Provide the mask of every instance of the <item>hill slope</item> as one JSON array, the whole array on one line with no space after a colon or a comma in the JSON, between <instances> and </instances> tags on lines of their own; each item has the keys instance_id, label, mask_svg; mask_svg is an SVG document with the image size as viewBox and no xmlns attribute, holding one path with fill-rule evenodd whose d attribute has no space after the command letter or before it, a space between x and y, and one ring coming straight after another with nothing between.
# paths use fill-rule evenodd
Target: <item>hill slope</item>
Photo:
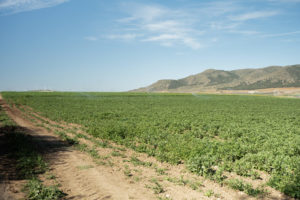
<instances>
[{"instance_id":1,"label":"hill slope","mask_svg":"<svg viewBox=\"0 0 300 200\"><path fill-rule=\"evenodd\" d=\"M152 85L134 90L136 92L193 92L209 90L248 90L269 88L292 87L300 87L300 65L292 65L283 67L279 66L272 66L264 68L256 69L243 69L230 71L218 70L210 69L198 74L189 76L181 79L175 80L160 80L153 84Z\"/></svg>"}]
</instances>

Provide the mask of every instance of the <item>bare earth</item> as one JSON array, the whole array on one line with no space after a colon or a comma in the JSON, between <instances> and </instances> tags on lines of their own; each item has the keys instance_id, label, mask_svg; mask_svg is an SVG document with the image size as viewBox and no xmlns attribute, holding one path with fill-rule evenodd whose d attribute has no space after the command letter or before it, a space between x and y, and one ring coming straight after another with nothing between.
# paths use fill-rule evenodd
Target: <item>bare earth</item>
<instances>
[{"instance_id":1,"label":"bare earth","mask_svg":"<svg viewBox=\"0 0 300 200\"><path fill-rule=\"evenodd\" d=\"M15 107L10 107L5 103L0 94L0 103L6 111L9 116L20 126L28 130L28 134L32 135L44 153L43 154L50 167L50 173L53 173L56 177L57 182L61 184L60 189L67 194L66 199L85 199L89 200L114 199L120 200L125 199L156 199L160 198L169 199L255 199L254 197L250 197L244 193L231 189L190 173L186 171L184 165L173 166L166 163L162 163L153 158L141 153L137 153L132 150L110 143L113 148L95 147L95 141L81 129L79 125L68 124L63 122L58 123L42 117L37 113L33 112L31 108L24 108L25 112ZM80 143L95 149L104 161L96 160L86 153L80 151L62 141L54 132L65 130L70 137L74 136L71 129L75 130L86 137L79 138ZM13 190L20 190L22 183L5 179L0 182L0 200L5 199L17 199L22 197L22 193ZM270 193L260 198L273 200L286 199L290 199L271 188L267 188ZM264 183L268 177L262 174L262 180L255 181L233 175L230 176L247 180L254 185L259 185ZM138 165L134 165L130 160L133 156L145 163L152 163L152 166ZM158 192L155 188L156 186L153 180L158 181L163 190ZM198 183L197 188L193 188L191 183ZM0 170L8 170L2 167ZM47 124L42 122L47 120Z\"/></svg>"}]
</instances>

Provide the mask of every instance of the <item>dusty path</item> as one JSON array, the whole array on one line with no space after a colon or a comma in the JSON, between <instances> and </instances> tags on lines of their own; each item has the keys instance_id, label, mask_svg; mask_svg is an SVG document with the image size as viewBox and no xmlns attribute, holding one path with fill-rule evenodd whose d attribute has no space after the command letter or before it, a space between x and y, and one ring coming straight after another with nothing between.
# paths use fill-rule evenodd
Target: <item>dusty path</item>
<instances>
[{"instance_id":1,"label":"dusty path","mask_svg":"<svg viewBox=\"0 0 300 200\"><path fill-rule=\"evenodd\" d=\"M85 154L73 149L62 142L58 137L42 128L36 127L28 121L22 118L18 110L11 109L8 105L4 104L1 95L0 100L9 117L13 119L17 124L28 129L30 134L32 135L46 154L46 158L50 163L51 170L57 177L58 182L62 185L61 189L69 195L65 199L156 199L152 193L143 187L131 187L127 180L123 177L117 176L109 171L105 171L105 168L100 169L96 167L92 167L88 169L81 169L80 166L93 166L95 165L89 156Z\"/></svg>"}]
</instances>

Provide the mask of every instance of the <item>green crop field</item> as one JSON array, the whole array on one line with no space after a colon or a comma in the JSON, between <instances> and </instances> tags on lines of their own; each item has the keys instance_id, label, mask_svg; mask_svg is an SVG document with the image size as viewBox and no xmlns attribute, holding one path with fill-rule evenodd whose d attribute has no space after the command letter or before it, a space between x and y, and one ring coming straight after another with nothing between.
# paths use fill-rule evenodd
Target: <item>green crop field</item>
<instances>
[{"instance_id":1,"label":"green crop field","mask_svg":"<svg viewBox=\"0 0 300 200\"><path fill-rule=\"evenodd\" d=\"M3 96L8 103L12 104L29 106L42 115L55 121L63 121L82 125L90 135L104 139L110 140L134 149L139 152L144 152L160 160L174 164L184 163L190 171L221 183L226 181L225 172L233 172L239 175L259 179L261 171L271 175L268 185L292 197L300 198L300 99L279 98L264 96L212 95L166 94L124 93L62 93L58 92L48 93L29 92L23 93L3 92Z\"/></svg>"}]
</instances>

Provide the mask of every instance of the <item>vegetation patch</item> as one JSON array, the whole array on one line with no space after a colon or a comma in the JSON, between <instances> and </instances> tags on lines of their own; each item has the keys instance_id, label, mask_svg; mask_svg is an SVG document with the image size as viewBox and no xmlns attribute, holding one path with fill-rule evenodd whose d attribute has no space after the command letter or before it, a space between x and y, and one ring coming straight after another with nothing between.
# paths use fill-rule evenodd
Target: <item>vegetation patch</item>
<instances>
[{"instance_id":1,"label":"vegetation patch","mask_svg":"<svg viewBox=\"0 0 300 200\"><path fill-rule=\"evenodd\" d=\"M242 191L251 196L256 196L261 195L265 193L265 190L260 188L253 188L251 184L245 182L237 179L233 179L226 181L226 184L232 188L237 190Z\"/></svg>"},{"instance_id":2,"label":"vegetation patch","mask_svg":"<svg viewBox=\"0 0 300 200\"><path fill-rule=\"evenodd\" d=\"M43 185L41 181L37 179L32 179L25 185L24 189L27 193L27 199L32 200L53 200L62 199L62 198L67 195L61 191L58 187L57 185L47 186Z\"/></svg>"},{"instance_id":3,"label":"vegetation patch","mask_svg":"<svg viewBox=\"0 0 300 200\"><path fill-rule=\"evenodd\" d=\"M155 194L157 194L164 193L165 191L163 187L158 181L157 179L152 179L149 181L153 184L149 185L146 185L146 187L153 190Z\"/></svg>"},{"instance_id":4,"label":"vegetation patch","mask_svg":"<svg viewBox=\"0 0 300 200\"><path fill-rule=\"evenodd\" d=\"M79 93L65 93L61 92L43 93L33 92L21 93L5 92L2 96L10 102L31 107L45 117L58 122L63 121L81 125L97 142L97 146L110 146L106 141L112 141L118 144L123 145L155 157L160 161L175 164L185 164L190 171L222 184L228 180L223 172L233 172L239 175L256 179L261 178L256 171L261 171L270 175L269 185L274 188L292 197L300 198L300 187L299 183L300 171L300 139L299 135L300 119L300 99L286 99L262 96L230 95L205 95L171 94L117 93L87 93L89 98ZM254 195L258 191L252 190L245 184L235 182L228 185L237 188L242 187L244 191ZM92 156L98 157L94 150L81 145L77 145L79 149L89 152ZM145 164L131 157L130 162L140 166ZM72 142L77 143L76 138Z\"/></svg>"}]
</instances>

